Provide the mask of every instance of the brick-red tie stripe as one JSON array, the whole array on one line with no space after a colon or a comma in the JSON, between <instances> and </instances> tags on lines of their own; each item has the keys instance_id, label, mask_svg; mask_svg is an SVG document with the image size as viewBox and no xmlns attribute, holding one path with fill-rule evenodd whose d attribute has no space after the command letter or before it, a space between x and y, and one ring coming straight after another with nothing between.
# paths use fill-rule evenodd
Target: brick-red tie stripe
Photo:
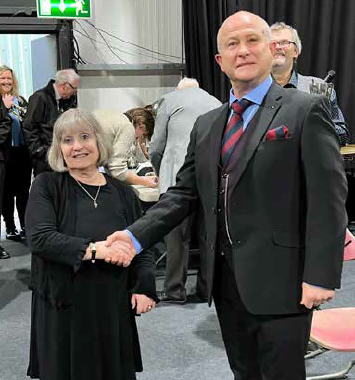
<instances>
[{"instance_id":1,"label":"brick-red tie stripe","mask_svg":"<svg viewBox=\"0 0 355 380\"><path fill-rule=\"evenodd\" d=\"M232 151L233 146L237 143L243 132L243 124L242 115L248 106L252 104L251 102L245 99L242 99L238 102L234 102L231 106L233 110L233 113L224 132L224 135L222 141L221 159L223 164L227 162Z\"/></svg>"}]
</instances>

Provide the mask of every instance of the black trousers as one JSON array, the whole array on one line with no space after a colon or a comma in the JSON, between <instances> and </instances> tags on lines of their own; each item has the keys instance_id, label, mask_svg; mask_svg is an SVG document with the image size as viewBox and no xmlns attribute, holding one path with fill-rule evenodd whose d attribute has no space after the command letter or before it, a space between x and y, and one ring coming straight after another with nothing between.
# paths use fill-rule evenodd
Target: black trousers
<instances>
[{"instance_id":1,"label":"black trousers","mask_svg":"<svg viewBox=\"0 0 355 380\"><path fill-rule=\"evenodd\" d=\"M164 238L167 250L165 278L164 283L164 290L169 296L182 299L186 298L186 287L185 287L188 271L189 251L191 239L192 225L194 221L195 215L194 213L183 220L181 224L176 227L168 234ZM207 297L206 272L204 260L200 256L200 264L197 277L196 288L196 293L203 297Z\"/></svg>"},{"instance_id":2,"label":"black trousers","mask_svg":"<svg viewBox=\"0 0 355 380\"><path fill-rule=\"evenodd\" d=\"M213 295L224 343L230 366L236 380L302 380L306 379L304 356L308 340L309 326L310 322L309 313L284 315L253 315L246 308L239 294L234 274L226 259L221 257L217 259L214 291Z\"/></svg>"},{"instance_id":3,"label":"black trousers","mask_svg":"<svg viewBox=\"0 0 355 380\"><path fill-rule=\"evenodd\" d=\"M24 218L29 194L29 190L31 182L31 173L32 171L30 157L26 146L21 146L19 147L11 147L9 158L6 164L6 169L4 189L2 214L4 218L5 224L7 229L15 229L14 217L15 197L16 199L16 206L21 227L24 228Z\"/></svg>"}]
</instances>

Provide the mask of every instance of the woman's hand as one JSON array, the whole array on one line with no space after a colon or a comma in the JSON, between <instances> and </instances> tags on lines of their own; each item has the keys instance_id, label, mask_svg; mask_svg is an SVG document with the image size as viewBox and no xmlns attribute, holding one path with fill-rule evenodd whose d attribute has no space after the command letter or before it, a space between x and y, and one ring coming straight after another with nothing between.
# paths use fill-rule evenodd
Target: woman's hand
<instances>
[{"instance_id":1,"label":"woman's hand","mask_svg":"<svg viewBox=\"0 0 355 380\"><path fill-rule=\"evenodd\" d=\"M14 98L13 96L9 94L6 94L2 97L3 101L3 102L6 108L9 109L14 105Z\"/></svg>"},{"instance_id":2,"label":"woman's hand","mask_svg":"<svg viewBox=\"0 0 355 380\"><path fill-rule=\"evenodd\" d=\"M96 243L96 260L104 260L109 263L125 267L129 266L136 252L128 242L123 241L119 241L115 242L110 246L106 245L106 241L100 241ZM88 246L84 255L83 260L91 260L92 256L90 246Z\"/></svg>"},{"instance_id":3,"label":"woman's hand","mask_svg":"<svg viewBox=\"0 0 355 380\"><path fill-rule=\"evenodd\" d=\"M158 177L154 175L149 175L151 176L146 176L140 177L143 185L144 186L152 188L156 188L158 185Z\"/></svg>"},{"instance_id":4,"label":"woman's hand","mask_svg":"<svg viewBox=\"0 0 355 380\"><path fill-rule=\"evenodd\" d=\"M136 308L137 315L138 314L145 313L150 311L156 306L156 302L150 298L142 294L132 294L132 295L131 299L132 309Z\"/></svg>"}]
</instances>

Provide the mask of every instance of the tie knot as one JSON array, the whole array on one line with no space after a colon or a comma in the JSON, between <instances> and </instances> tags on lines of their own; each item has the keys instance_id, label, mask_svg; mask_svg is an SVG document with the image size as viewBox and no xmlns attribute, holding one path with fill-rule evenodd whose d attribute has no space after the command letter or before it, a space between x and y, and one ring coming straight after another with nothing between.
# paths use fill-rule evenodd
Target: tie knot
<instances>
[{"instance_id":1,"label":"tie knot","mask_svg":"<svg viewBox=\"0 0 355 380\"><path fill-rule=\"evenodd\" d=\"M243 98L237 102L238 101L233 102L231 106L233 110L236 114L241 115L252 103L252 102L248 100Z\"/></svg>"}]
</instances>

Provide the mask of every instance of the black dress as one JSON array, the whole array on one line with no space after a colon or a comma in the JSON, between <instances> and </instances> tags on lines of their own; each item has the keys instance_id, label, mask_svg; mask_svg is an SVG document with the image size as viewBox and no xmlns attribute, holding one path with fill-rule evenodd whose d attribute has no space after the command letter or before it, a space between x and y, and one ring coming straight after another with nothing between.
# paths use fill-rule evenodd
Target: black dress
<instances>
[{"instance_id":1,"label":"black dress","mask_svg":"<svg viewBox=\"0 0 355 380\"><path fill-rule=\"evenodd\" d=\"M43 380L132 380L136 378L134 373L142 370L142 365L137 332L133 313L131 309L128 287L130 269L108 264L101 260L95 262L83 261L72 279L70 305L54 305L37 292L33 291L32 306L32 319L29 376ZM93 200L89 198L74 180L70 177L67 184L72 188L76 206L74 228L74 236L97 241L103 240L114 231L124 229L128 224L125 205L120 193L110 181L100 189L97 199L97 208L94 207ZM83 185L94 198L98 187ZM78 252L79 257L83 257L83 252Z\"/></svg>"}]
</instances>

